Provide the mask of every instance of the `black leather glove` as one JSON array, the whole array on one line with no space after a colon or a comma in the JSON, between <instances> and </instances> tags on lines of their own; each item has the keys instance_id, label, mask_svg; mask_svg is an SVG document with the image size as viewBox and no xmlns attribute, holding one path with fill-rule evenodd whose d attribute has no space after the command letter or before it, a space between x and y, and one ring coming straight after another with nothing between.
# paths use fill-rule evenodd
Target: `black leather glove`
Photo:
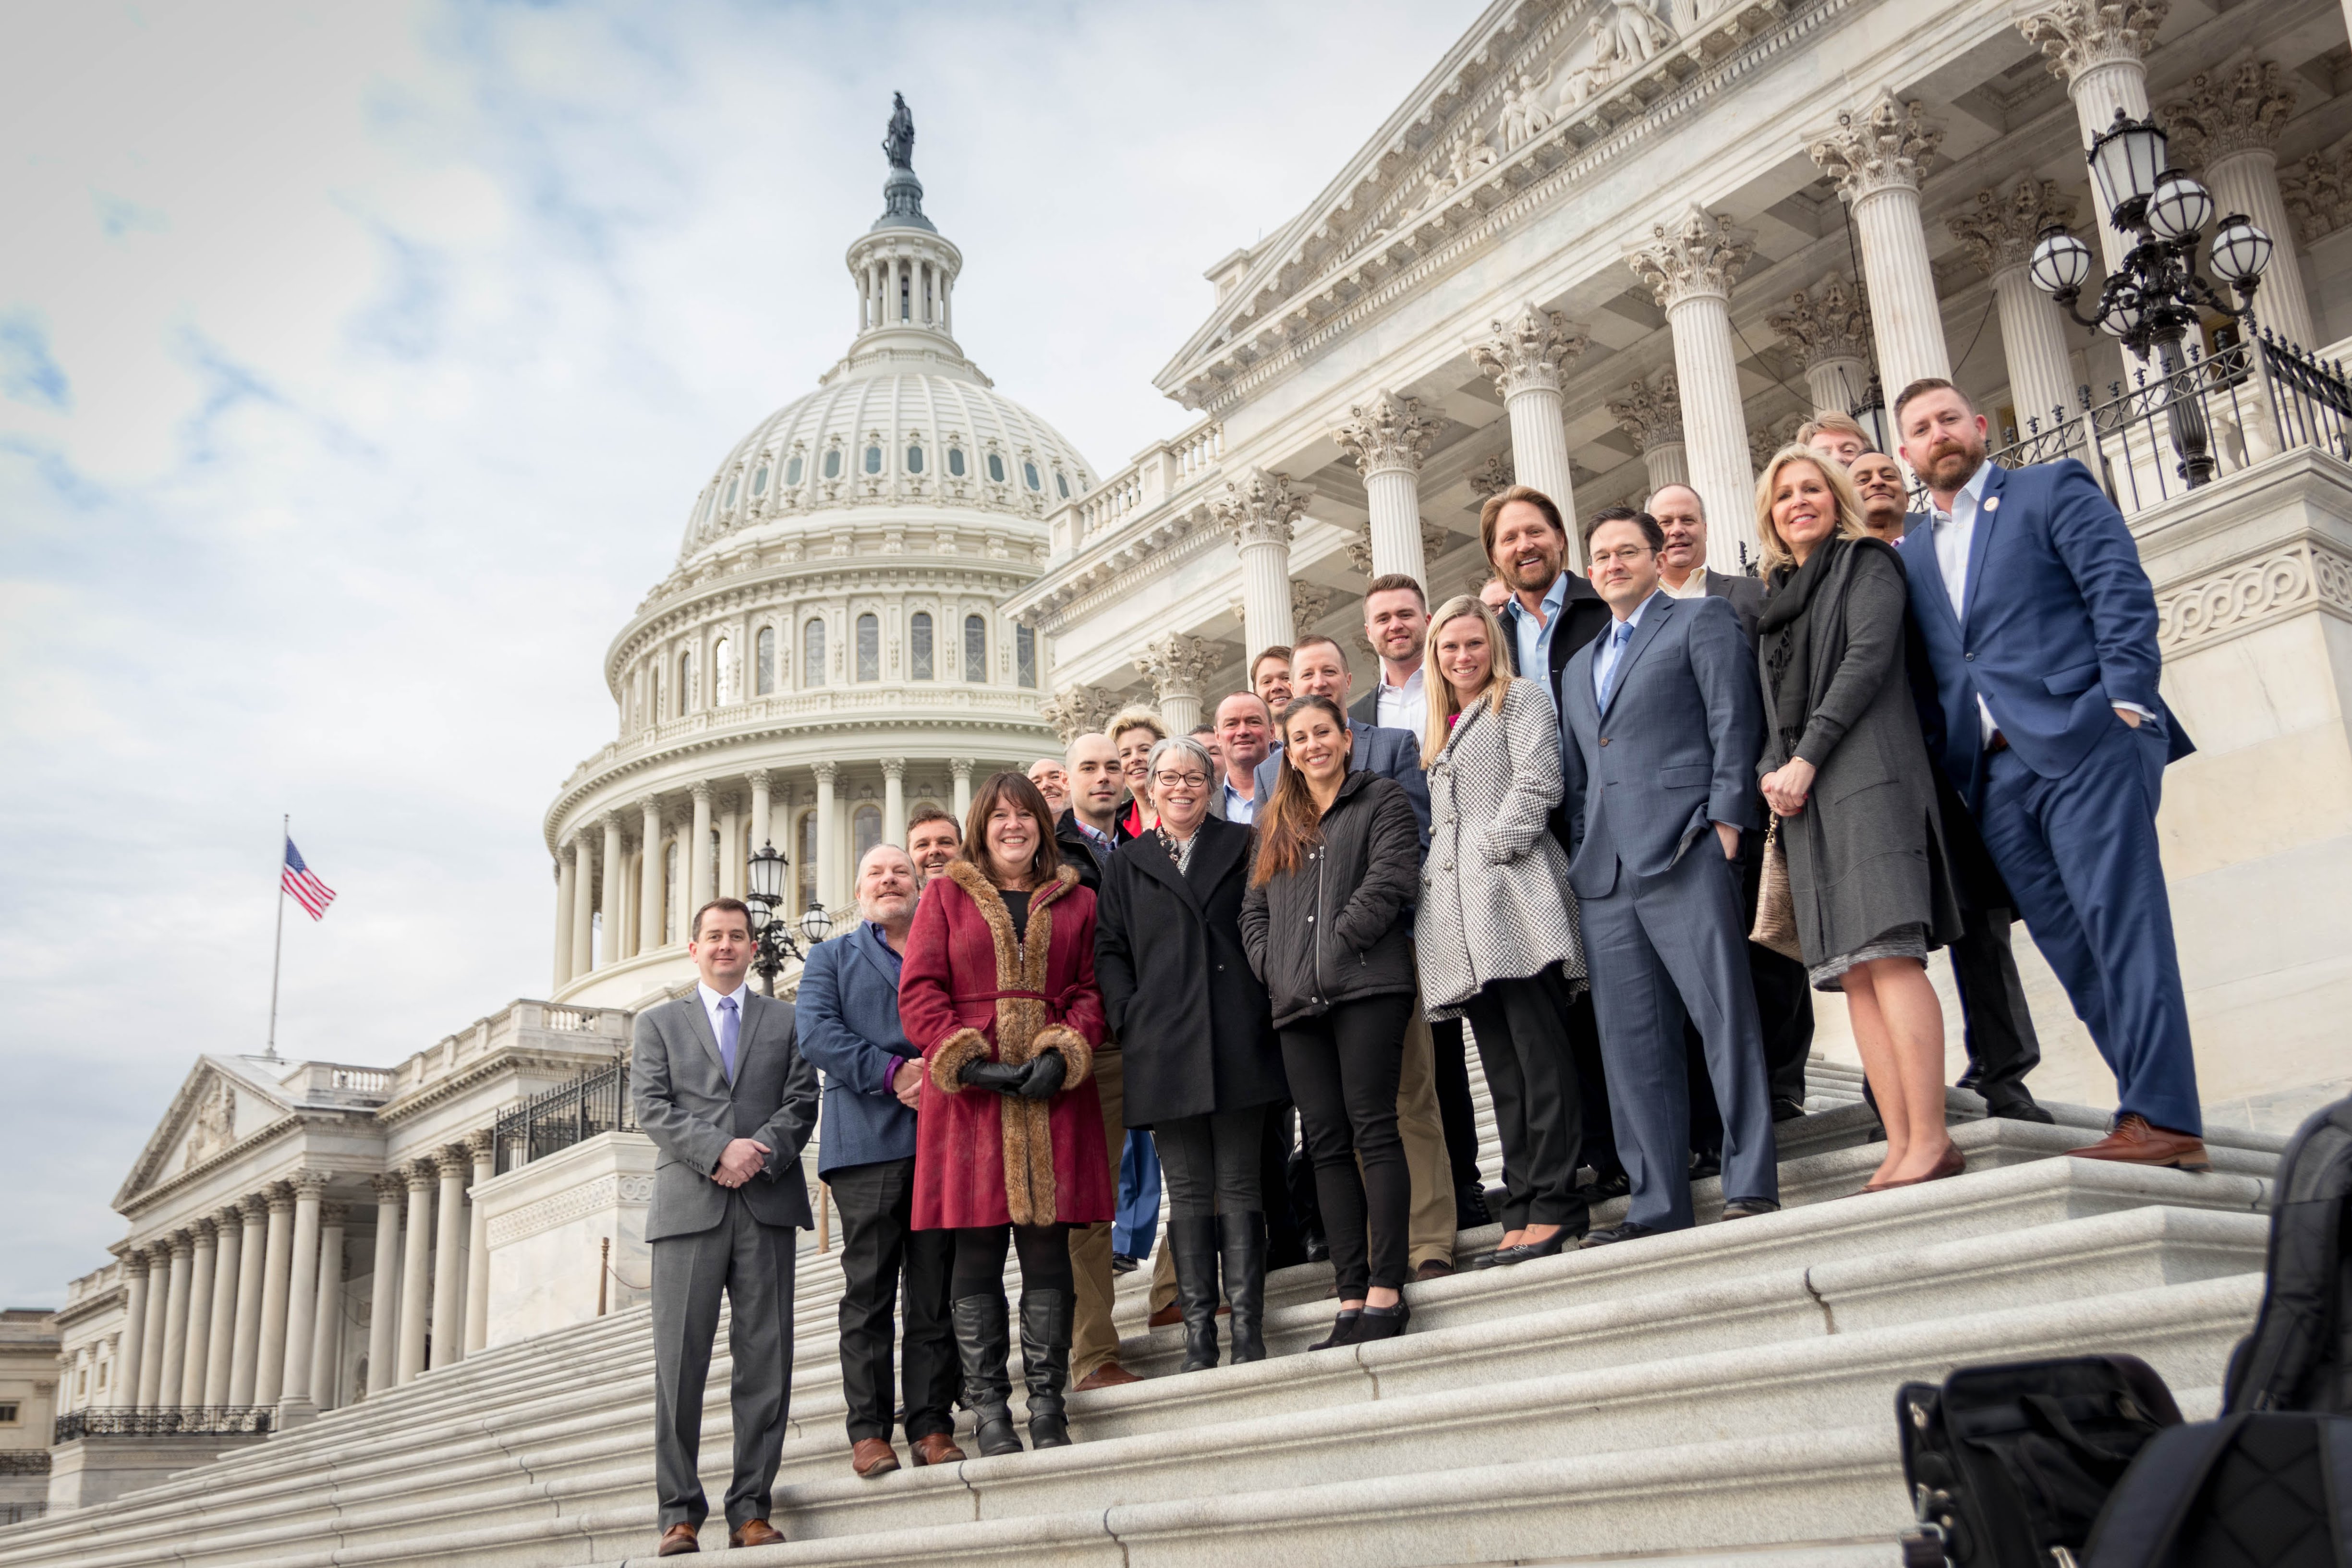
<instances>
[{"instance_id":1,"label":"black leather glove","mask_svg":"<svg viewBox=\"0 0 2352 1568\"><path fill-rule=\"evenodd\" d=\"M978 1058L964 1065L958 1075L961 1084L1009 1095L1021 1092L1030 1068L1028 1065L1014 1065Z\"/></svg>"},{"instance_id":2,"label":"black leather glove","mask_svg":"<svg viewBox=\"0 0 2352 1568\"><path fill-rule=\"evenodd\" d=\"M1066 1063L1059 1050L1048 1049L1028 1063L1024 1070L1024 1076L1018 1091L1024 1099L1043 1101L1060 1090L1066 1075Z\"/></svg>"}]
</instances>

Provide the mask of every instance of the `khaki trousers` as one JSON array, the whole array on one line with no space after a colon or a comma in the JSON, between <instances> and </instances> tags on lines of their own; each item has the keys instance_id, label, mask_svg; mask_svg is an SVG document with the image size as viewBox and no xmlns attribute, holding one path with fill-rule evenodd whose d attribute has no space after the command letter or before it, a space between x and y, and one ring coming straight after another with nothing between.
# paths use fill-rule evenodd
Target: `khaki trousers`
<instances>
[{"instance_id":1,"label":"khaki trousers","mask_svg":"<svg viewBox=\"0 0 2352 1568\"><path fill-rule=\"evenodd\" d=\"M1114 1225L1108 1221L1071 1228L1069 1245L1076 1295L1070 1363L1070 1383L1073 1387L1118 1357L1120 1342L1112 1319L1116 1280L1111 1266ZM1118 1181L1118 1158L1125 1142L1122 1058L1115 1046L1106 1041L1094 1057L1093 1075L1101 1104L1111 1189L1115 1195Z\"/></svg>"}]
</instances>

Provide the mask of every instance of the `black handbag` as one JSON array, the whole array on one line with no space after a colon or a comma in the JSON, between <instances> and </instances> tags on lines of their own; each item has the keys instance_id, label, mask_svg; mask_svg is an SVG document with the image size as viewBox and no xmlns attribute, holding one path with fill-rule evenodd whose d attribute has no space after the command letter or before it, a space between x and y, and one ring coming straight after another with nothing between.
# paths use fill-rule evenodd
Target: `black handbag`
<instances>
[{"instance_id":1,"label":"black handbag","mask_svg":"<svg viewBox=\"0 0 2352 1568\"><path fill-rule=\"evenodd\" d=\"M2182 1418L2162 1377L2137 1357L2115 1354L1959 1368L1938 1385L1921 1383L1904 1384L1895 1396L1904 1471L1919 1522L1900 1538L1906 1568L2074 1568L2110 1494L2145 1444Z\"/></svg>"}]
</instances>

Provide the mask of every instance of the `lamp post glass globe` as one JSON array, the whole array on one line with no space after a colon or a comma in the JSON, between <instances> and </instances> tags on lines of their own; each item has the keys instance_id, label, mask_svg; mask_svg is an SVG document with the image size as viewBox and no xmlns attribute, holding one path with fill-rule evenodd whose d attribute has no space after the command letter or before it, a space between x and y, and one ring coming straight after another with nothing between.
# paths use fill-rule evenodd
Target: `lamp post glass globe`
<instances>
[{"instance_id":1,"label":"lamp post glass globe","mask_svg":"<svg viewBox=\"0 0 2352 1568\"><path fill-rule=\"evenodd\" d=\"M830 932L831 918L820 903L806 910L801 918L801 930L812 944L823 942Z\"/></svg>"},{"instance_id":2,"label":"lamp post glass globe","mask_svg":"<svg viewBox=\"0 0 2352 1568\"><path fill-rule=\"evenodd\" d=\"M2128 224L2126 209L2133 203L2143 203L2154 194L2159 178L2168 166L2166 133L2152 121L2133 121L2119 107L2108 129L2093 141L2087 159L2100 188L2101 197L2120 226Z\"/></svg>"},{"instance_id":3,"label":"lamp post glass globe","mask_svg":"<svg viewBox=\"0 0 2352 1568\"><path fill-rule=\"evenodd\" d=\"M2147 205L2147 220L2150 231L2159 238L2175 244L2192 241L2213 216L2214 204L2205 186L2188 175L2176 171L2165 174L2158 181Z\"/></svg>"},{"instance_id":4,"label":"lamp post glass globe","mask_svg":"<svg viewBox=\"0 0 2352 1568\"><path fill-rule=\"evenodd\" d=\"M2029 262L2030 274L2036 286L2054 296L2078 291L2092 273L2093 257L2087 245L2061 226L2043 230Z\"/></svg>"},{"instance_id":5,"label":"lamp post glass globe","mask_svg":"<svg viewBox=\"0 0 2352 1568\"><path fill-rule=\"evenodd\" d=\"M2233 214L2224 217L2214 235L2211 246L2211 267L2220 277L2234 285L2249 285L2260 277L2266 267L2275 247L2273 238L2242 215Z\"/></svg>"}]
</instances>

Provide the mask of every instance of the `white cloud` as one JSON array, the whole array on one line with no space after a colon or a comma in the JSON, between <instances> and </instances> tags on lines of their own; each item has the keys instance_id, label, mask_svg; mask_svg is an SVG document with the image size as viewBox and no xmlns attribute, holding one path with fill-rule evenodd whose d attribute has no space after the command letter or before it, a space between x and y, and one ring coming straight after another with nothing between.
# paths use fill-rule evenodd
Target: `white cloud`
<instances>
[{"instance_id":1,"label":"white cloud","mask_svg":"<svg viewBox=\"0 0 2352 1568\"><path fill-rule=\"evenodd\" d=\"M1202 268L1307 201L1467 23L1474 8L1381 0L1344 7L1198 2L1130 6L53 5L17 17L0 69L0 178L15 239L0 257L0 1060L9 1089L0 1180L16 1201L0 1300L48 1303L121 1229L105 1205L196 1053L257 1047L267 1005L278 813L341 899L324 924L289 921L280 1047L295 1055L391 1062L546 982L552 900L540 815L558 783L614 722L597 672L605 642L671 556L692 494L735 438L837 358L853 325L842 252L879 210L880 137L894 89L913 105L928 209L968 258L957 309L966 350L1106 470L1191 419L1148 384L1209 308Z\"/></svg>"}]
</instances>

